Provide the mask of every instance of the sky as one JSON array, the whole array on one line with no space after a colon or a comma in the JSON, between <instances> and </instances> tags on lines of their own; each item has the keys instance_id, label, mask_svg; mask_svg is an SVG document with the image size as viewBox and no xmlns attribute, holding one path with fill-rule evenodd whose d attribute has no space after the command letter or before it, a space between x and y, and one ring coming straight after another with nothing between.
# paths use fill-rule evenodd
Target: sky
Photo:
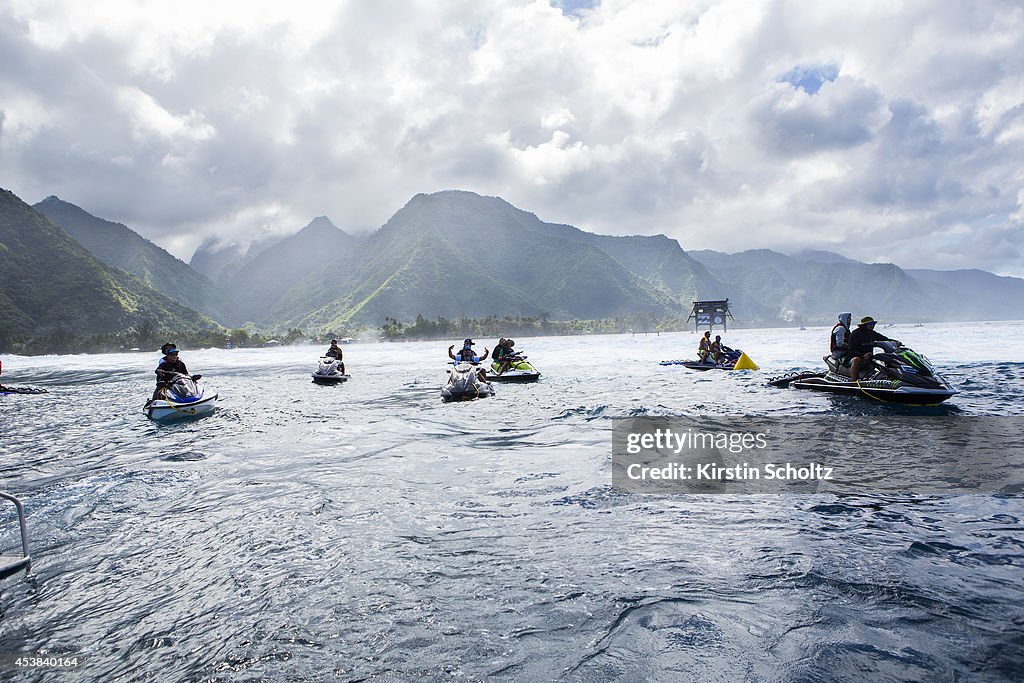
<instances>
[{"instance_id":1,"label":"sky","mask_svg":"<svg viewBox=\"0 0 1024 683\"><path fill-rule=\"evenodd\" d=\"M502 198L542 219L605 234L667 234L687 249L828 249L856 259L925 268L977 268L1024 277L1024 4L1014 1L564 0L342 0L337 2L109 0L0 0L0 185L32 204L52 194L105 218L122 222L186 261L206 237L231 242L294 232L321 214L352 234L378 228L416 193L459 188Z\"/></svg>"}]
</instances>

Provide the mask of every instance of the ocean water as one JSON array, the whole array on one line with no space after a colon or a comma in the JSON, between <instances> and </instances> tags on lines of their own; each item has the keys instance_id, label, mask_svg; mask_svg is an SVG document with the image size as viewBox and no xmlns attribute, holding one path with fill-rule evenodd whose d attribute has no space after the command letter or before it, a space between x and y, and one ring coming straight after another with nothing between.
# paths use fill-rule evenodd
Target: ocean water
<instances>
[{"instance_id":1,"label":"ocean water","mask_svg":"<svg viewBox=\"0 0 1024 683\"><path fill-rule=\"evenodd\" d=\"M495 398L448 405L439 400L449 342L347 344L348 384L324 388L309 382L321 347L226 351L182 349L182 359L222 396L218 412L204 419L159 426L142 416L158 353L4 358L4 384L46 387L50 394L0 397L0 486L26 503L34 562L31 571L0 580L0 676L20 680L408 680L659 680L664 681L1021 680L1024 676L1024 501L1020 496L970 495L635 495L611 488L611 427L615 417L649 415L797 417L818 415L1023 416L1024 408L1024 323L881 328L927 355L962 392L939 408L900 408L860 399L765 387L768 377L821 366L829 329L729 331L724 341L749 353L763 368L753 373L697 373L656 361L693 356L698 337L691 333L517 339L544 377L535 385L498 385ZM78 667L55 671L18 669L2 658L13 654L78 656ZM17 545L11 511L0 507L0 549Z\"/></svg>"}]
</instances>

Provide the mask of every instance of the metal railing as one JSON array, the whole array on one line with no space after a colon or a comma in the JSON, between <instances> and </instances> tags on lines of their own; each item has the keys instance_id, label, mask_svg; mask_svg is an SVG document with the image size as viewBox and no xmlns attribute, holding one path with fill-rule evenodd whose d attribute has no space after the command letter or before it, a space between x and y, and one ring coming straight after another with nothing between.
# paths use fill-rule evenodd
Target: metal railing
<instances>
[{"instance_id":1,"label":"metal railing","mask_svg":"<svg viewBox=\"0 0 1024 683\"><path fill-rule=\"evenodd\" d=\"M16 508L19 521L22 546L22 556L0 556L0 577L10 574L30 565L31 560L28 542L28 535L24 508L21 502L15 497L4 492L0 492L0 498L8 500L14 504Z\"/></svg>"}]
</instances>

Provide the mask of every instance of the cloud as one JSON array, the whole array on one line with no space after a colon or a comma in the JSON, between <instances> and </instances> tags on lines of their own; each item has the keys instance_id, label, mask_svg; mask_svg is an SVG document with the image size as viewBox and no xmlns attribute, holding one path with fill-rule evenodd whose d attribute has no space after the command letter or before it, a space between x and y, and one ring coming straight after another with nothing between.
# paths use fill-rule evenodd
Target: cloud
<instances>
[{"instance_id":1,"label":"cloud","mask_svg":"<svg viewBox=\"0 0 1024 683\"><path fill-rule=\"evenodd\" d=\"M854 147L871 141L877 131L886 121L888 114L883 106L883 99L878 90L854 79L842 77L831 82L817 83L812 94L803 87L785 83L775 84L763 95L754 101L749 111L753 125L760 134L761 143L770 147L775 153L785 156L798 156L816 152Z\"/></svg>"},{"instance_id":2,"label":"cloud","mask_svg":"<svg viewBox=\"0 0 1024 683\"><path fill-rule=\"evenodd\" d=\"M378 227L414 194L452 187L499 195L541 217L609 233L667 233L688 248L829 248L857 258L897 261L909 266L980 267L1024 275L1018 241L1024 124L1024 9L1016 3L865 3L719 0L575 1L489 0L348 2L294 7L276 2L50 2L10 1L0 9L0 171L8 187L31 202L54 193L104 217L124 222L185 258L208 235L240 241L264 232L292 232L323 213L347 231ZM941 248L922 251L922 239Z\"/></svg>"}]
</instances>

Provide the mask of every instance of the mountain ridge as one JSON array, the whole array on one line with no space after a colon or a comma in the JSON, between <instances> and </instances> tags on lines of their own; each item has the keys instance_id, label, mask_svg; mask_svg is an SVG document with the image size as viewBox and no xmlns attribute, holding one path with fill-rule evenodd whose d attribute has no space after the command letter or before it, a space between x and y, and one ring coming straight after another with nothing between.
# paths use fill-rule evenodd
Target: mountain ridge
<instances>
[{"instance_id":1,"label":"mountain ridge","mask_svg":"<svg viewBox=\"0 0 1024 683\"><path fill-rule=\"evenodd\" d=\"M521 316L546 316L552 320L648 316L651 320L686 319L692 300L730 298L738 323L746 326L830 322L841 309L892 319L923 321L1024 317L1024 281L972 269L956 271L905 270L894 264L866 264L826 250L803 250L789 255L764 248L728 254L711 250L686 251L678 240L662 235L597 235L568 224L548 223L500 198L459 190L415 194L375 232L351 236L320 215L291 235L254 242L244 255L224 265L213 291L220 301L223 322L275 328L339 329L345 326L381 325L386 318ZM25 322L11 298L0 291L0 317ZM130 228L100 219L74 207L96 222L130 232ZM62 201L50 196L41 205Z\"/></svg>"},{"instance_id":2,"label":"mountain ridge","mask_svg":"<svg viewBox=\"0 0 1024 683\"><path fill-rule=\"evenodd\" d=\"M199 313L151 289L135 276L104 264L71 236L8 190L0 188L0 347L50 340L48 347L74 351L66 346L86 335L113 334L155 325L179 331L216 329L215 323Z\"/></svg>"},{"instance_id":3,"label":"mountain ridge","mask_svg":"<svg viewBox=\"0 0 1024 683\"><path fill-rule=\"evenodd\" d=\"M123 224L97 217L78 206L51 195L32 207L73 238L105 264L136 276L145 284L168 297L213 318L223 318L226 312L214 287L214 283L162 248Z\"/></svg>"}]
</instances>

